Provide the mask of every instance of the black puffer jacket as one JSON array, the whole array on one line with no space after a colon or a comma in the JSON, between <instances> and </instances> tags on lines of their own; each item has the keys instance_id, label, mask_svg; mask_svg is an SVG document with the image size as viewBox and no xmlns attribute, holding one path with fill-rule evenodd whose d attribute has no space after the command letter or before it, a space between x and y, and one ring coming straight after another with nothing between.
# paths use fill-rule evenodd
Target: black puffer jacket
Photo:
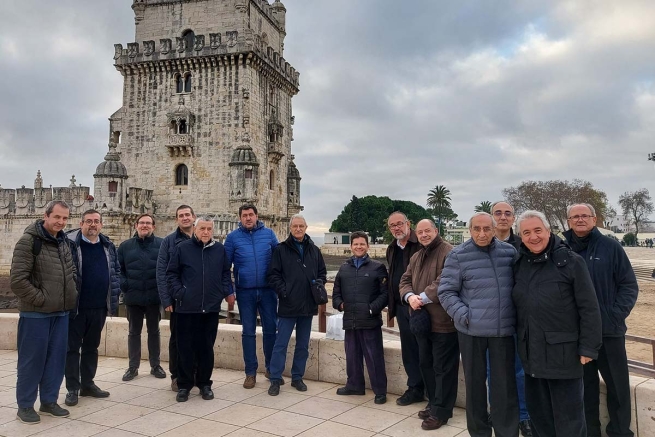
<instances>
[{"instance_id":1,"label":"black puffer jacket","mask_svg":"<svg viewBox=\"0 0 655 437\"><path fill-rule=\"evenodd\" d=\"M121 282L121 290L124 294L124 304L129 305L138 305L143 306L160 304L156 276L157 261L162 238L152 235L143 239L135 236L121 243L118 249L118 258L120 266Z\"/></svg>"},{"instance_id":2,"label":"black puffer jacket","mask_svg":"<svg viewBox=\"0 0 655 437\"><path fill-rule=\"evenodd\" d=\"M324 284L326 280L326 267L321 253L307 234L302 242L303 252L302 258L292 236L290 235L285 241L279 244L273 252L268 274L269 286L274 289L279 296L278 317L299 317L316 315L318 307L313 298L310 285L310 280L320 279Z\"/></svg>"},{"instance_id":3,"label":"black puffer jacket","mask_svg":"<svg viewBox=\"0 0 655 437\"><path fill-rule=\"evenodd\" d=\"M47 313L74 310L77 300L76 269L74 265L71 248L76 245L68 239L63 231L59 232L56 238L46 232L42 224L44 220L39 220L27 227L14 248L10 277L11 289L19 299L19 311ZM34 240L40 240L41 248L37 257L33 256Z\"/></svg>"},{"instance_id":4,"label":"black puffer jacket","mask_svg":"<svg viewBox=\"0 0 655 437\"><path fill-rule=\"evenodd\" d=\"M178 227L175 231L164 238L161 244L158 256L156 278L157 276L157 285L160 298L163 307L166 308L173 305L174 299L172 293L167 284L166 271L169 263L177 248L181 243L190 239L191 238L187 235Z\"/></svg>"},{"instance_id":5,"label":"black puffer jacket","mask_svg":"<svg viewBox=\"0 0 655 437\"><path fill-rule=\"evenodd\" d=\"M602 343L600 313L593 285L583 259L575 253L557 236L551 235L549 245L543 253L537 255L533 254L523 245L514 268L515 280L513 291L513 299L516 306L518 322L517 328L518 350L525 372L535 378L558 379L582 378L583 368L580 362L580 355L596 359Z\"/></svg>"},{"instance_id":6,"label":"black puffer jacket","mask_svg":"<svg viewBox=\"0 0 655 437\"><path fill-rule=\"evenodd\" d=\"M387 268L381 263L371 259L367 256L360 267L356 268L353 257L342 264L336 276L332 295L333 307L339 310L340 304L344 303L343 329L372 329L382 325L381 313L387 304L388 298L388 291Z\"/></svg>"}]
</instances>

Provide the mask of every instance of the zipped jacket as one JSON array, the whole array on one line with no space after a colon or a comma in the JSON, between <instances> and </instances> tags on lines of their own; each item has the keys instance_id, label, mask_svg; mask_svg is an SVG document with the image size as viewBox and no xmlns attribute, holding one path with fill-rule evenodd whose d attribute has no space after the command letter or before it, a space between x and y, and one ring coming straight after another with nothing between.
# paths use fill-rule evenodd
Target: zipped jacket
<instances>
[{"instance_id":1,"label":"zipped jacket","mask_svg":"<svg viewBox=\"0 0 655 437\"><path fill-rule=\"evenodd\" d=\"M129 305L135 305L144 306L160 304L156 278L157 261L162 239L153 235L145 238L140 238L137 235L121 243L118 249L118 258L120 266L121 282L121 290L124 294L124 304Z\"/></svg>"},{"instance_id":2,"label":"zipped jacket","mask_svg":"<svg viewBox=\"0 0 655 437\"><path fill-rule=\"evenodd\" d=\"M277 236L259 220L254 228L249 230L239 224L238 228L230 233L225 240L225 248L229 262L234 265L234 279L237 293L240 289L270 289L268 282L267 274L273 251L278 244Z\"/></svg>"},{"instance_id":3,"label":"zipped jacket","mask_svg":"<svg viewBox=\"0 0 655 437\"><path fill-rule=\"evenodd\" d=\"M158 291L163 309L173 305L174 298L168 288L166 277L166 271L168 264L179 244L190 239L190 237L183 232L182 232L179 227L175 231L164 238L161 244L158 255L156 275Z\"/></svg>"},{"instance_id":4,"label":"zipped jacket","mask_svg":"<svg viewBox=\"0 0 655 437\"><path fill-rule=\"evenodd\" d=\"M390 318L396 317L396 304L402 305L403 301L400 297L400 285L398 290L394 290L391 282L396 270L399 269L404 273L409 265L410 260L415 253L419 251L422 247L418 241L415 231L410 228L410 235L404 249L401 249L398 245L395 239L388 245L386 252L386 259L389 267L388 271L389 275L389 282L388 291L389 295L388 300L388 313ZM402 250L403 256L403 261L402 265L395 265L398 263L394 263L395 255L397 250Z\"/></svg>"}]
</instances>

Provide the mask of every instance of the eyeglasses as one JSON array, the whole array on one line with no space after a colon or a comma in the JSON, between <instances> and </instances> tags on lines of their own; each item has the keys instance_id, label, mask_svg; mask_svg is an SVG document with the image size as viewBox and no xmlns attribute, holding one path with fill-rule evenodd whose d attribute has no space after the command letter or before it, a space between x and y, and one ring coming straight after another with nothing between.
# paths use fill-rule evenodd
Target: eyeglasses
<instances>
[{"instance_id":1,"label":"eyeglasses","mask_svg":"<svg viewBox=\"0 0 655 437\"><path fill-rule=\"evenodd\" d=\"M513 212L509 211L504 211L496 210L498 211L494 211L493 214L494 216L499 217L504 215L505 217L509 217L513 216Z\"/></svg>"},{"instance_id":2,"label":"eyeglasses","mask_svg":"<svg viewBox=\"0 0 655 437\"><path fill-rule=\"evenodd\" d=\"M136 224L143 226L152 226L153 224L153 222L144 222L140 221Z\"/></svg>"},{"instance_id":3,"label":"eyeglasses","mask_svg":"<svg viewBox=\"0 0 655 437\"><path fill-rule=\"evenodd\" d=\"M577 215L569 217L567 218L570 220L577 221L581 219L585 221L589 219L590 218L595 217L595 216L584 214L580 215Z\"/></svg>"},{"instance_id":4,"label":"eyeglasses","mask_svg":"<svg viewBox=\"0 0 655 437\"><path fill-rule=\"evenodd\" d=\"M388 227L391 229L401 228L408 221L401 221L403 222L399 222L392 224L388 224Z\"/></svg>"},{"instance_id":5,"label":"eyeglasses","mask_svg":"<svg viewBox=\"0 0 655 437\"><path fill-rule=\"evenodd\" d=\"M486 233L490 233L492 230L492 228L490 227L481 227L483 228L477 227L477 226L472 228L472 231L478 233L482 232Z\"/></svg>"},{"instance_id":6,"label":"eyeglasses","mask_svg":"<svg viewBox=\"0 0 655 437\"><path fill-rule=\"evenodd\" d=\"M101 220L94 220L88 219L84 221L84 224L88 225L97 224L95 225L101 224Z\"/></svg>"}]
</instances>

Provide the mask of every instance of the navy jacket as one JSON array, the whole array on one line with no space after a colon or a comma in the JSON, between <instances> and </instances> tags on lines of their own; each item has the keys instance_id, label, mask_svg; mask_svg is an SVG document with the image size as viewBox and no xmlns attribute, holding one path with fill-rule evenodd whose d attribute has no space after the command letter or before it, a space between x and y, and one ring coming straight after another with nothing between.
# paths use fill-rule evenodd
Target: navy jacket
<instances>
[{"instance_id":1,"label":"navy jacket","mask_svg":"<svg viewBox=\"0 0 655 437\"><path fill-rule=\"evenodd\" d=\"M315 302L311 291L310 280L318 279L326 283L326 267L321 253L307 234L302 242L303 252L302 258L295 242L294 237L290 235L285 241L279 244L273 253L268 275L270 285L277 293L279 298L278 317L301 317L313 315L317 313L318 306Z\"/></svg>"},{"instance_id":2,"label":"navy jacket","mask_svg":"<svg viewBox=\"0 0 655 437\"><path fill-rule=\"evenodd\" d=\"M176 249L179 244L190 239L184 232L182 232L179 227L175 231L164 238L160 247L157 262L156 278L158 291L162 305L165 308L173 305L174 299L167 285L166 276L167 267Z\"/></svg>"},{"instance_id":3,"label":"navy jacket","mask_svg":"<svg viewBox=\"0 0 655 437\"><path fill-rule=\"evenodd\" d=\"M237 291L241 289L270 289L268 282L267 274L273 251L278 244L277 237L271 229L264 226L263 222L259 221L252 230L247 230L240 223L238 228L230 233L225 240L225 248L229 262L234 265L234 278Z\"/></svg>"},{"instance_id":4,"label":"navy jacket","mask_svg":"<svg viewBox=\"0 0 655 437\"><path fill-rule=\"evenodd\" d=\"M353 258L348 259L340 268L335 279L332 298L333 308L338 309L343 302L344 305L343 329L370 329L382 326L382 320L381 313L388 301L388 288L387 268L381 263L367 257L359 268L355 266Z\"/></svg>"},{"instance_id":5,"label":"navy jacket","mask_svg":"<svg viewBox=\"0 0 655 437\"><path fill-rule=\"evenodd\" d=\"M206 313L219 312L223 299L232 293L230 266L223 245L219 242L212 240L205 245L194 236L189 240L179 244L168 265L166 275L168 287L175 300L175 311L179 313Z\"/></svg>"},{"instance_id":6,"label":"navy jacket","mask_svg":"<svg viewBox=\"0 0 655 437\"><path fill-rule=\"evenodd\" d=\"M107 306L108 314L113 315L117 314L118 308L118 299L121 291L120 284L120 266L118 260L118 256L116 247L110 239L101 233L99 236L99 243L103 245L108 265L109 277L109 288L107 294ZM80 244L82 237L81 229L76 229L71 231L67 232L67 237L71 240L75 242L76 250L72 251L74 261L77 269L78 277L78 284L81 284L81 279L83 260ZM74 314L77 315L77 308L79 305L80 293L78 293L76 308Z\"/></svg>"},{"instance_id":7,"label":"navy jacket","mask_svg":"<svg viewBox=\"0 0 655 437\"><path fill-rule=\"evenodd\" d=\"M160 304L160 300L157 287L156 274L157 260L162 239L153 235L142 240L137 235L121 243L118 249L118 258L120 266L121 290L124 294L124 304L129 305L136 305L143 306Z\"/></svg>"},{"instance_id":8,"label":"navy jacket","mask_svg":"<svg viewBox=\"0 0 655 437\"><path fill-rule=\"evenodd\" d=\"M605 236L595 227L591 232L589 244L587 248L585 262L590 274L601 311L603 336L622 336L626 334L627 328L625 321L636 303L639 291L637 281L630 261L620 243L612 238ZM572 229L563 233L568 242L572 240Z\"/></svg>"}]
</instances>

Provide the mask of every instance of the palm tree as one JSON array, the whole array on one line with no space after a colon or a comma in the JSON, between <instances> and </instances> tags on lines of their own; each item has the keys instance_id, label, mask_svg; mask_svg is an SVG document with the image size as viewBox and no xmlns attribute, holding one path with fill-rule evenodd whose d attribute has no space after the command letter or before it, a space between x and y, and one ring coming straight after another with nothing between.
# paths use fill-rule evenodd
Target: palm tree
<instances>
[{"instance_id":1,"label":"palm tree","mask_svg":"<svg viewBox=\"0 0 655 437\"><path fill-rule=\"evenodd\" d=\"M482 201L480 204L475 206L474 211L477 212L485 212L490 214L492 213L491 209L492 205L492 202L488 201Z\"/></svg>"},{"instance_id":2,"label":"palm tree","mask_svg":"<svg viewBox=\"0 0 655 437\"><path fill-rule=\"evenodd\" d=\"M441 185L437 185L435 188L429 191L427 199L427 206L432 209L433 213L437 217L438 221L438 226L441 230L441 219L446 209L451 209L450 197L451 193L445 186Z\"/></svg>"}]
</instances>

